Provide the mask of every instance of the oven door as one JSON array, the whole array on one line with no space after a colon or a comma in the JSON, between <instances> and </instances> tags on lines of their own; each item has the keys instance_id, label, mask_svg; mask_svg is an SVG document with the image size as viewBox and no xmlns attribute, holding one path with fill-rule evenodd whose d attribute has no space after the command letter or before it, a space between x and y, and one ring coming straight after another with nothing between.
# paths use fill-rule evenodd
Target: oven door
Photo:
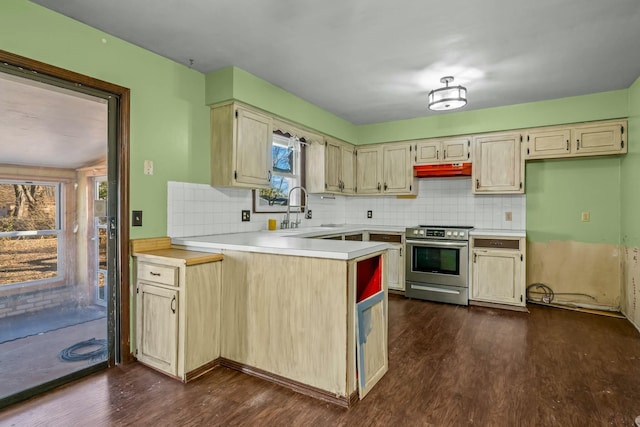
<instances>
[{"instance_id":1,"label":"oven door","mask_svg":"<svg viewBox=\"0 0 640 427\"><path fill-rule=\"evenodd\" d=\"M412 282L436 284L459 287L468 287L468 241L463 241L406 240L407 249L406 264L406 274L405 279Z\"/></svg>"}]
</instances>

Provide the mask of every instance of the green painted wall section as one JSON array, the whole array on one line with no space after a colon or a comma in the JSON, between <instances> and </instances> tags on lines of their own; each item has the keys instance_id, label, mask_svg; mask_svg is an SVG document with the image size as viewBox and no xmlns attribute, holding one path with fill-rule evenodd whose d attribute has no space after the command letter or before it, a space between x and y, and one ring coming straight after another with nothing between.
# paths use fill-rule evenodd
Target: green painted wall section
<instances>
[{"instance_id":1,"label":"green painted wall section","mask_svg":"<svg viewBox=\"0 0 640 427\"><path fill-rule=\"evenodd\" d=\"M526 163L526 223L527 237L530 241L543 242L554 240L566 240L590 243L619 243L621 206L620 201L620 167L621 157L606 157L604 158L583 158L556 160L532 161ZM590 212L590 222L581 222L581 212Z\"/></svg>"},{"instance_id":2,"label":"green painted wall section","mask_svg":"<svg viewBox=\"0 0 640 427\"><path fill-rule=\"evenodd\" d=\"M626 117L628 105L627 89L580 96L477 110L437 114L419 118L358 126L358 144L380 143L385 142L477 133L569 123L587 121Z\"/></svg>"},{"instance_id":3,"label":"green painted wall section","mask_svg":"<svg viewBox=\"0 0 640 427\"><path fill-rule=\"evenodd\" d=\"M353 124L330 113L254 75L236 67L230 67L206 74L206 103L210 105L229 100L234 99L264 110L291 121L351 143L357 143L357 128ZM231 95L229 91L229 84L233 87Z\"/></svg>"},{"instance_id":4,"label":"green painted wall section","mask_svg":"<svg viewBox=\"0 0 640 427\"><path fill-rule=\"evenodd\" d=\"M621 163L622 189L622 213L621 217L622 229L622 244L629 247L635 246L636 247L640 246L640 77L635 82L629 89L629 98L628 139L629 143L627 155L623 158Z\"/></svg>"},{"instance_id":5,"label":"green painted wall section","mask_svg":"<svg viewBox=\"0 0 640 427\"><path fill-rule=\"evenodd\" d=\"M130 147L131 166L130 197L131 209L144 210L144 226L131 228L131 238L166 235L167 181L209 182L209 110L205 103L205 78L203 74L25 0L3 0L0 4L0 49L123 86L131 88ZM144 159L154 160L155 175L149 176L143 174Z\"/></svg>"}]
</instances>

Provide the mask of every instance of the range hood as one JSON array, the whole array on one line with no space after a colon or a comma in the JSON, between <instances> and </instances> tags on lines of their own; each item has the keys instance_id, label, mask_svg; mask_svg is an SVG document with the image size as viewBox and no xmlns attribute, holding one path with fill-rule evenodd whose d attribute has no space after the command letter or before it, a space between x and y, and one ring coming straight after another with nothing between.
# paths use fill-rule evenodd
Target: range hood
<instances>
[{"instance_id":1,"label":"range hood","mask_svg":"<svg viewBox=\"0 0 640 427\"><path fill-rule=\"evenodd\" d=\"M414 165L414 176L419 178L440 177L472 176L472 162L463 162L461 163L433 164L431 165Z\"/></svg>"}]
</instances>

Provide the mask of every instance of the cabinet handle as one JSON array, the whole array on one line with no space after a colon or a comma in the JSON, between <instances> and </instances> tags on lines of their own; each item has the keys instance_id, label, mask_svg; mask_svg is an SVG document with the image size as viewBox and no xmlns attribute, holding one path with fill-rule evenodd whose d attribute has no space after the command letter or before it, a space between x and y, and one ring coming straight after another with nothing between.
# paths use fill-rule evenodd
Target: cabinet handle
<instances>
[{"instance_id":1,"label":"cabinet handle","mask_svg":"<svg viewBox=\"0 0 640 427\"><path fill-rule=\"evenodd\" d=\"M403 247L399 248L399 255L400 257L404 256L402 254L403 248L401 248Z\"/></svg>"},{"instance_id":2,"label":"cabinet handle","mask_svg":"<svg viewBox=\"0 0 640 427\"><path fill-rule=\"evenodd\" d=\"M150 275L155 276L159 276L157 277L161 276L161 273L150 272Z\"/></svg>"},{"instance_id":3,"label":"cabinet handle","mask_svg":"<svg viewBox=\"0 0 640 427\"><path fill-rule=\"evenodd\" d=\"M443 159L446 159L446 150L443 150Z\"/></svg>"},{"instance_id":4,"label":"cabinet handle","mask_svg":"<svg viewBox=\"0 0 640 427\"><path fill-rule=\"evenodd\" d=\"M176 301L176 296L174 295L171 301L171 310L174 315L176 311L175 305Z\"/></svg>"},{"instance_id":5,"label":"cabinet handle","mask_svg":"<svg viewBox=\"0 0 640 427\"><path fill-rule=\"evenodd\" d=\"M381 185L382 184L378 183L377 188L378 191L382 190L381 189Z\"/></svg>"},{"instance_id":6,"label":"cabinet handle","mask_svg":"<svg viewBox=\"0 0 640 427\"><path fill-rule=\"evenodd\" d=\"M579 150L580 148L580 141L581 140L577 139L577 144L576 149Z\"/></svg>"},{"instance_id":7,"label":"cabinet handle","mask_svg":"<svg viewBox=\"0 0 640 427\"><path fill-rule=\"evenodd\" d=\"M388 187L385 181L384 186L384 191L386 191Z\"/></svg>"},{"instance_id":8,"label":"cabinet handle","mask_svg":"<svg viewBox=\"0 0 640 427\"><path fill-rule=\"evenodd\" d=\"M476 263L477 255L477 253L474 253L473 262Z\"/></svg>"},{"instance_id":9,"label":"cabinet handle","mask_svg":"<svg viewBox=\"0 0 640 427\"><path fill-rule=\"evenodd\" d=\"M272 173L270 169L268 172L268 182L271 182L272 177Z\"/></svg>"},{"instance_id":10,"label":"cabinet handle","mask_svg":"<svg viewBox=\"0 0 640 427\"><path fill-rule=\"evenodd\" d=\"M568 139L566 141L566 150L569 151L570 149L570 143Z\"/></svg>"},{"instance_id":11,"label":"cabinet handle","mask_svg":"<svg viewBox=\"0 0 640 427\"><path fill-rule=\"evenodd\" d=\"M476 189L480 189L479 188L480 183L479 185L479 179L476 179Z\"/></svg>"},{"instance_id":12,"label":"cabinet handle","mask_svg":"<svg viewBox=\"0 0 640 427\"><path fill-rule=\"evenodd\" d=\"M439 159L439 150L437 150L436 153L436 159Z\"/></svg>"}]
</instances>

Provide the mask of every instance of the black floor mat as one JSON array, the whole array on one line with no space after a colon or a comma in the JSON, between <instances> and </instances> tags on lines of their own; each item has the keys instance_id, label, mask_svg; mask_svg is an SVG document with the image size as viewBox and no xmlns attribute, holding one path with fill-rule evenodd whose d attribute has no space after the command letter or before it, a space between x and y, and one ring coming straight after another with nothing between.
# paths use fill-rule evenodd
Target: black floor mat
<instances>
[{"instance_id":1,"label":"black floor mat","mask_svg":"<svg viewBox=\"0 0 640 427\"><path fill-rule=\"evenodd\" d=\"M29 336L37 335L54 330L103 318L106 316L106 308L94 305L85 307L64 307L42 310L38 312L19 315L0 319L0 343L6 342Z\"/></svg>"}]
</instances>

